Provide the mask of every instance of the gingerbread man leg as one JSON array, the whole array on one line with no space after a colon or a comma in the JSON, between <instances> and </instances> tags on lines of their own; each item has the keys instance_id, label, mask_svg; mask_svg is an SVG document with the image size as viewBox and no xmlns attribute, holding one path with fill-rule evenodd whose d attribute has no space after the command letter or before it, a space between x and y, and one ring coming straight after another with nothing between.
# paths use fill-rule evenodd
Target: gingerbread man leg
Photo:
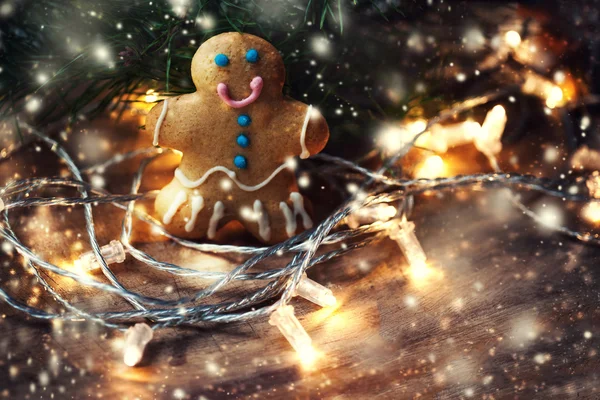
<instances>
[{"instance_id":1,"label":"gingerbread man leg","mask_svg":"<svg viewBox=\"0 0 600 400\"><path fill-rule=\"evenodd\" d=\"M155 209L163 211L158 214L162 223L168 228L169 232L177 236L187 238L200 238L205 237L212 239L216 236L217 230L232 219L232 215L223 201L215 197L216 191L197 189L187 189L176 180L174 180L161 190L155 202Z\"/></svg>"},{"instance_id":2,"label":"gingerbread man leg","mask_svg":"<svg viewBox=\"0 0 600 400\"><path fill-rule=\"evenodd\" d=\"M269 244L273 244L284 241L313 226L313 221L310 213L310 205L307 199L297 192L292 192L288 197L278 200L270 200L266 201L256 200L251 204L246 205L240 209L238 219L250 233L258 239Z\"/></svg>"}]
</instances>

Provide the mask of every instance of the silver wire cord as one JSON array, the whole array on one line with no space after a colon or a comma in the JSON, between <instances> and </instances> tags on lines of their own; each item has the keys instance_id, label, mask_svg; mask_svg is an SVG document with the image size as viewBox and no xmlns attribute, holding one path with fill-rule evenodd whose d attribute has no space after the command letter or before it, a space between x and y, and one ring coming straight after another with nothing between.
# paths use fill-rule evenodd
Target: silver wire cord
<instances>
[{"instance_id":1,"label":"silver wire cord","mask_svg":"<svg viewBox=\"0 0 600 400\"><path fill-rule=\"evenodd\" d=\"M147 319L155 328L206 322L235 322L268 316L275 308L290 301L303 274L308 268L331 260L386 238L390 226L394 221L378 221L352 229L345 225L345 218L356 210L381 204L394 204L401 214L408 213L413 195L425 192L451 191L461 188L483 189L497 187L533 191L570 201L587 202L596 200L585 194L574 194L554 188L549 180L527 175L502 173L493 160L489 160L496 172L436 179L399 179L385 175L411 148L419 136L435 124L446 121L459 113L503 96L505 92L496 92L468 100L430 120L426 128L398 152L385 160L379 171L371 171L351 161L323 154L312 158L326 164L328 173L342 179L361 182L360 189L317 226L286 241L269 247L236 246L194 242L172 236L159 221L134 206L136 201L155 198L157 191L139 192L145 168L152 162L169 151L151 148L116 155L103 163L80 170L59 143L24 123L19 124L47 145L69 169L73 178L30 178L12 182L0 189L0 196L5 204L0 230L0 236L12 244L45 289L64 308L64 312L49 312L23 303L0 287L0 298L10 306L33 317L43 319L82 319L97 322L111 328L125 330L134 320ZM90 244L108 284L84 274L79 274L44 260L18 238L9 221L9 212L18 208L83 206L86 230ZM191 295L172 300L150 297L123 286L102 256L96 235L92 205L110 204L125 211L120 239L131 257L150 268L179 276L205 279L211 282ZM240 255L248 258L228 272L210 272L162 261L134 246L131 242L134 218L145 223L178 245L203 253ZM94 313L88 312L72 304L55 290L44 275L48 271L89 287L120 297L131 304L134 309L127 311L110 310ZM114 194L91 186L83 177L84 173L96 173L138 156L143 157L128 194ZM258 288L229 302L209 300L233 281L253 281ZM51 188L76 189L78 197L28 197L35 189ZM600 244L598 235L575 231L565 227L556 227L558 232L587 243ZM540 223L539 217L511 194L512 202L528 216ZM277 268L253 273L253 268L269 260Z\"/></svg>"}]
</instances>

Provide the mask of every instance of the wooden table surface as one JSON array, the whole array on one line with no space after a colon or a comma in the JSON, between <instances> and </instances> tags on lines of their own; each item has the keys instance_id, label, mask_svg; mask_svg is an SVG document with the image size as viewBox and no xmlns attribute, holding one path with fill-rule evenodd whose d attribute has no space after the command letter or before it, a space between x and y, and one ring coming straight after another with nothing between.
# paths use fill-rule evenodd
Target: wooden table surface
<instances>
[{"instance_id":1,"label":"wooden table surface","mask_svg":"<svg viewBox=\"0 0 600 400\"><path fill-rule=\"evenodd\" d=\"M547 232L510 207L499 190L483 191L466 191L418 198L414 217L418 235L435 272L425 280L410 274L396 244L389 239L310 270L310 276L333 289L339 304L335 310L321 309L299 298L292 303L321 356L313 368L301 367L293 350L280 333L265 320L227 325L157 330L139 368L125 367L118 347L123 335L86 322L44 323L30 319L0 303L0 399L68 399L93 398L116 399L322 398L346 399L463 398L509 399L556 398L600 398L600 291L599 250ZM51 260L64 264L64 260L88 248L81 230L81 211L39 208L16 214L11 219L28 243ZM126 286L148 295L174 299L206 285L207 281L178 277L153 271L129 260L113 269ZM9 246L2 246L0 285L28 303L56 310L56 304L44 294ZM138 246L163 260L201 265L211 270L229 271L230 261L191 252L152 237L138 225ZM60 293L88 310L128 309L118 298L76 286L70 281L51 276ZM122 213L107 205L94 208L101 240L117 239ZM16 168L25 177L33 157L42 157L33 149L18 155L15 162L0 164L0 175L9 179ZM106 181L113 181L133 168L107 172ZM124 193L129 183L128 177L122 185L110 185L110 191ZM235 284L224 295L233 295L249 288ZM577 223L570 211L564 214L566 222ZM543 198L530 205L543 208ZM156 184L152 177L146 184L147 188ZM53 157L42 152L45 160Z\"/></svg>"}]
</instances>

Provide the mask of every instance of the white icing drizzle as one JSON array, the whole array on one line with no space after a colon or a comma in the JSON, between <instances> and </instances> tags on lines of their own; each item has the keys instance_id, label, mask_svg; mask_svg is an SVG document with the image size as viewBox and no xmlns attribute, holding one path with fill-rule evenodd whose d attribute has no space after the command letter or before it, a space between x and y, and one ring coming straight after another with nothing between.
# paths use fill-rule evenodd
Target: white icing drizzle
<instances>
[{"instance_id":1,"label":"white icing drizzle","mask_svg":"<svg viewBox=\"0 0 600 400\"><path fill-rule=\"evenodd\" d=\"M286 227L285 227L288 237L292 237L295 233L297 227L295 215L292 212L288 206L285 202L280 202L280 209L284 215L286 222Z\"/></svg>"},{"instance_id":2,"label":"white icing drizzle","mask_svg":"<svg viewBox=\"0 0 600 400\"><path fill-rule=\"evenodd\" d=\"M180 190L175 197L168 210L163 217L163 223L167 225L171 223L174 216L181 205L185 203L187 199L187 195L185 190Z\"/></svg>"},{"instance_id":3,"label":"white icing drizzle","mask_svg":"<svg viewBox=\"0 0 600 400\"><path fill-rule=\"evenodd\" d=\"M258 190L265 186L278 174L284 169L289 167L289 162L285 162L275 169L271 175L259 184L252 186L241 183L236 177L236 173L223 166L217 166L210 169L200 178L195 181L191 181L178 167L175 171L175 176L184 187L189 188L195 188L203 184L207 180L209 176L216 172L223 172L228 175L237 186L241 189L249 192Z\"/></svg>"},{"instance_id":4,"label":"white icing drizzle","mask_svg":"<svg viewBox=\"0 0 600 400\"><path fill-rule=\"evenodd\" d=\"M306 133L308 125L309 122L312 114L312 105L309 105L308 108L303 124L301 133L300 140L302 151L300 155L300 159L305 159L309 157L310 153L307 148L305 143L306 137Z\"/></svg>"},{"instance_id":5,"label":"white icing drizzle","mask_svg":"<svg viewBox=\"0 0 600 400\"><path fill-rule=\"evenodd\" d=\"M198 195L192 195L191 200L191 213L190 220L186 224L185 228L186 232L191 232L194 228L195 224L198 214L202 209L204 205L204 200L202 196Z\"/></svg>"},{"instance_id":6,"label":"white icing drizzle","mask_svg":"<svg viewBox=\"0 0 600 400\"><path fill-rule=\"evenodd\" d=\"M302 216L303 225L305 229L311 228L313 224L311 219L304 209L303 198L298 192L293 192L289 194L292 201L294 210L292 211L289 207L285 202L280 202L280 209L284 215L286 222L286 232L289 238L295 234L297 227L296 219L298 215Z\"/></svg>"},{"instance_id":7,"label":"white icing drizzle","mask_svg":"<svg viewBox=\"0 0 600 400\"><path fill-rule=\"evenodd\" d=\"M302 217L303 225L305 229L311 228L313 224L311 219L304 209L303 198L298 192L293 192L289 194L292 201L294 208L294 216L301 215Z\"/></svg>"},{"instance_id":8,"label":"white icing drizzle","mask_svg":"<svg viewBox=\"0 0 600 400\"><path fill-rule=\"evenodd\" d=\"M264 209L261 200L255 200L253 205L254 211L258 224L259 230L259 234L262 239L266 241L270 240L271 236L271 228L270 228L268 216Z\"/></svg>"},{"instance_id":9,"label":"white icing drizzle","mask_svg":"<svg viewBox=\"0 0 600 400\"><path fill-rule=\"evenodd\" d=\"M217 201L214 206L213 213L210 219L207 234L208 239L212 239L215 237L220 219L224 216L224 212L225 208L223 203L221 201Z\"/></svg>"},{"instance_id":10,"label":"white icing drizzle","mask_svg":"<svg viewBox=\"0 0 600 400\"><path fill-rule=\"evenodd\" d=\"M261 182L256 185L246 185L239 181L235 172L223 166L216 166L209 169L197 180L193 181L186 177L184 173L178 168L175 171L175 178L185 187L191 189L196 188L203 184L214 172L223 172L242 190L250 192L258 190L265 186L277 175L283 170L287 168L293 168L293 165L287 160L274 170L271 175ZM306 137L306 132L312 113L312 105L309 105L303 124L300 139L302 151L299 158L305 159L309 157L310 153L307 148L305 143ZM167 104L167 100L165 100L162 112L156 124L153 144L158 146L158 137L161 124L166 114Z\"/></svg>"},{"instance_id":11,"label":"white icing drizzle","mask_svg":"<svg viewBox=\"0 0 600 400\"><path fill-rule=\"evenodd\" d=\"M159 144L158 142L161 126L164 120L167 113L168 105L168 101L166 98L163 103L163 107L160 115L158 119L154 130L153 145L154 146L158 146Z\"/></svg>"}]
</instances>

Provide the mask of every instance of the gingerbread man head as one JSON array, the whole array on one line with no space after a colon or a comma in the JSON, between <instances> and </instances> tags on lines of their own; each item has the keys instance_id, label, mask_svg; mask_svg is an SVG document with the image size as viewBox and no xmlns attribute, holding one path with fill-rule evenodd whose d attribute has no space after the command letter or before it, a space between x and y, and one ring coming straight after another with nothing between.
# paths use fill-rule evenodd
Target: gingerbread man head
<instances>
[{"instance_id":1,"label":"gingerbread man head","mask_svg":"<svg viewBox=\"0 0 600 400\"><path fill-rule=\"evenodd\" d=\"M320 151L325 145L329 135L326 121L312 107L284 96L282 90L286 71L280 54L271 44L253 35L234 33L225 33L214 37L203 43L193 58L191 68L192 78L197 89L196 93L170 98L152 109L147 117L146 128L154 132L154 144L181 150L183 157L172 182L160 191L154 207L170 232L179 236L193 238L215 238L219 229L230 221L239 221L248 231L261 240L268 243L278 242L312 226L307 199L299 194L290 158L297 156L305 158Z\"/></svg>"},{"instance_id":2,"label":"gingerbread man head","mask_svg":"<svg viewBox=\"0 0 600 400\"><path fill-rule=\"evenodd\" d=\"M268 100L280 96L285 80L285 70L281 55L276 48L266 41L256 36L232 32L219 35L204 42L194 55L191 68L192 78L198 92L203 94L215 101L225 101L231 106L240 108L258 100Z\"/></svg>"}]
</instances>

